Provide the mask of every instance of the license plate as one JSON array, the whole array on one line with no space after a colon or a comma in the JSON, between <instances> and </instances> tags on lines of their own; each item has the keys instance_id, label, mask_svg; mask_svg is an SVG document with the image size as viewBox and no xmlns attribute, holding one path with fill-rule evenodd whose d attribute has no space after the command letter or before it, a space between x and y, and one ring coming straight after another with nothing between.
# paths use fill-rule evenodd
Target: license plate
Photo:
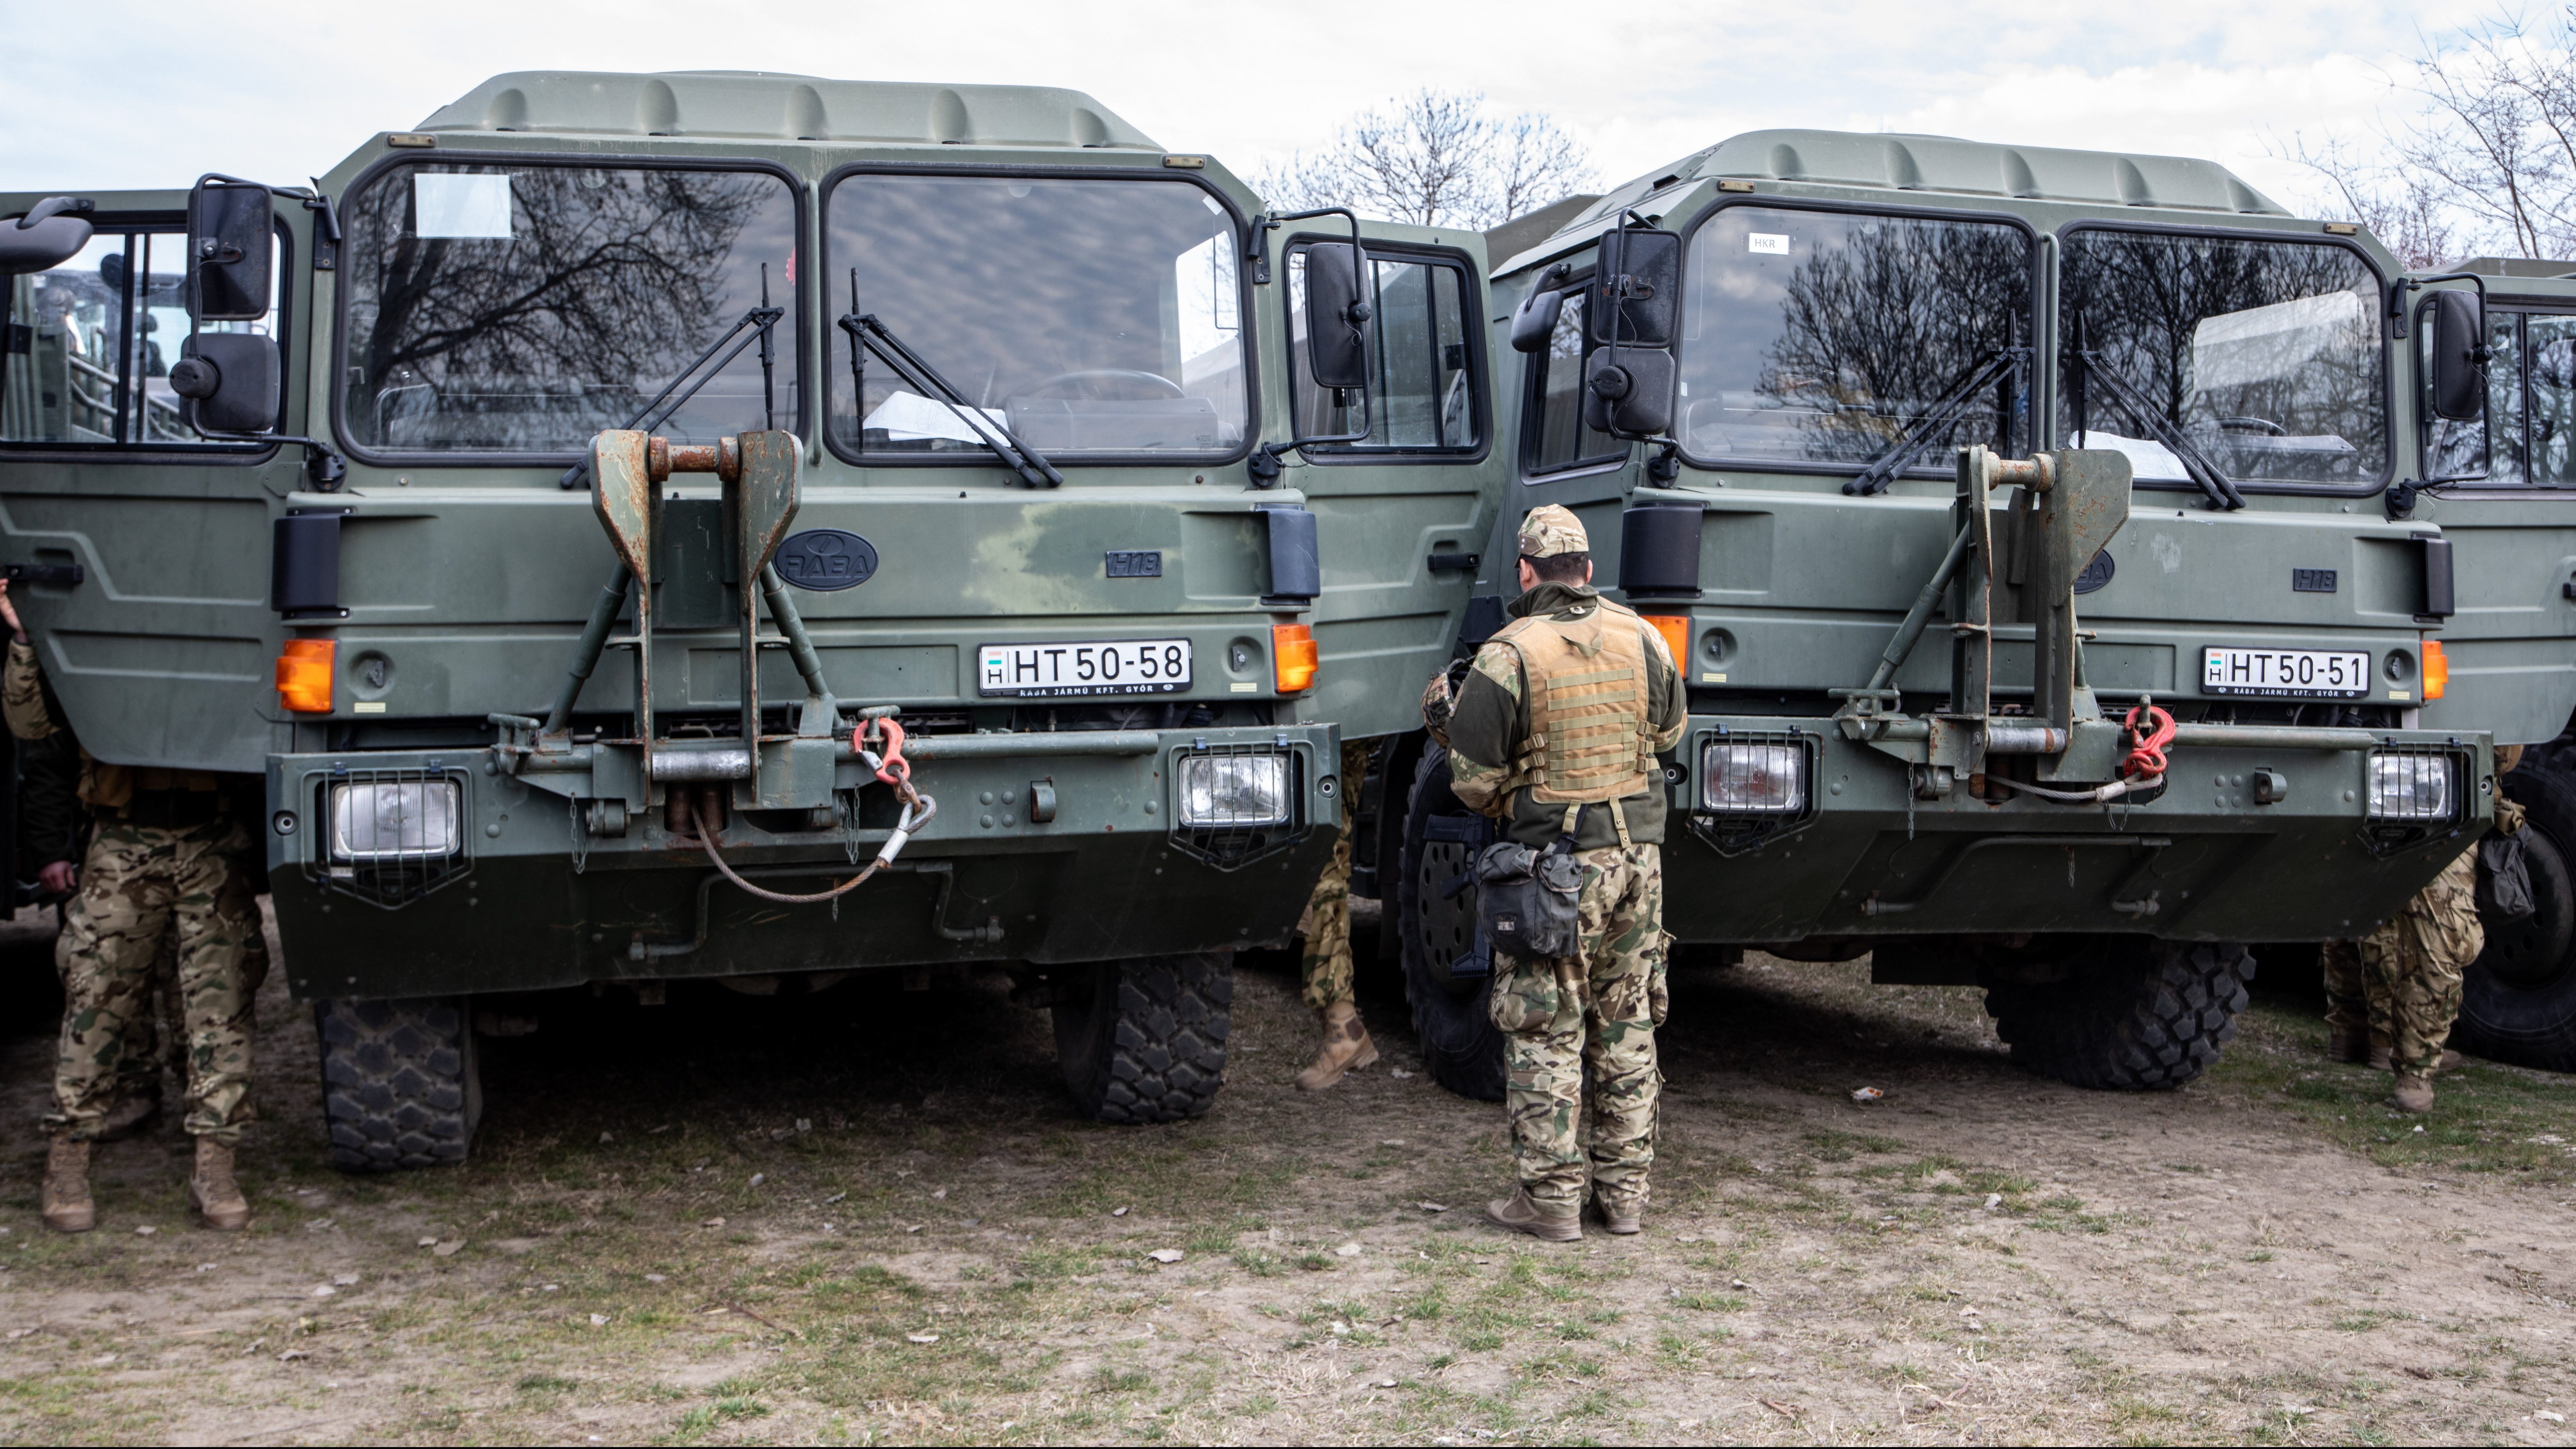
<instances>
[{"instance_id":1,"label":"license plate","mask_svg":"<svg viewBox=\"0 0 2576 1449\"><path fill-rule=\"evenodd\" d=\"M2342 699L2363 698L2370 692L2369 654L2357 651L2294 650L2210 647L2205 650L2201 685L2204 694L2268 697Z\"/></svg>"},{"instance_id":2,"label":"license plate","mask_svg":"<svg viewBox=\"0 0 2576 1449\"><path fill-rule=\"evenodd\" d=\"M980 696L1046 697L1174 693L1188 688L1192 678L1192 644L1183 638L1078 643L1009 643L978 646Z\"/></svg>"}]
</instances>

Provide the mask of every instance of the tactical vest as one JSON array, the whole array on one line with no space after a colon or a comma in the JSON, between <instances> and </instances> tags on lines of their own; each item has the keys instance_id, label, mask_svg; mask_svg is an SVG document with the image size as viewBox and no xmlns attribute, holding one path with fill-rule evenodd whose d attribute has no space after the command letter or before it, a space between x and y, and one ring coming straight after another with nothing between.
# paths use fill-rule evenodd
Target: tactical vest
<instances>
[{"instance_id":1,"label":"tactical vest","mask_svg":"<svg viewBox=\"0 0 2576 1449\"><path fill-rule=\"evenodd\" d=\"M1649 710L1651 663L1639 616L1615 602L1602 598L1589 617L1568 621L1533 615L1515 620L1493 636L1493 642L1510 644L1522 662L1531 728L1503 788L1527 788L1537 803L1577 805L1615 801L1644 791L1654 776L1653 731Z\"/></svg>"}]
</instances>

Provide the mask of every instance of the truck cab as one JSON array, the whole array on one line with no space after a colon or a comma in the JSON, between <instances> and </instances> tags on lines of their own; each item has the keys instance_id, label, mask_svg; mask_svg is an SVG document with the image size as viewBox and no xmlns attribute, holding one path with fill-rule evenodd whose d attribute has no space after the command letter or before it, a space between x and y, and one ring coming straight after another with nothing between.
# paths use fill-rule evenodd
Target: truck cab
<instances>
[{"instance_id":1,"label":"truck cab","mask_svg":"<svg viewBox=\"0 0 2576 1449\"><path fill-rule=\"evenodd\" d=\"M1689 685L1692 725L1666 771L1675 824L1665 847L1665 919L1678 959L1723 959L1747 947L1812 961L1869 957L1880 982L1981 984L2018 1061L2084 1086L2170 1088L2215 1059L2264 945L2360 935L2388 916L2487 828L2495 732L2563 722L2576 690L2538 677L2510 720L2483 710L2437 717L2458 580L2487 557L2389 504L2418 473L2406 289L2391 256L2358 228L2301 218L2205 161L1784 129L1739 135L1514 232L1494 271L1497 353L1519 353L1500 399L1516 447L1514 504L1564 503L1586 520L1599 579L1662 628ZM1430 768L1417 785L1399 923L1411 986L1454 1030L1437 1070L1468 1091L1499 1092L1494 1044L1464 1006L1486 965L1466 894L1441 891L1479 835ZM1492 627L1511 588L1508 534L1496 534L1469 631Z\"/></svg>"},{"instance_id":2,"label":"truck cab","mask_svg":"<svg viewBox=\"0 0 2576 1449\"><path fill-rule=\"evenodd\" d=\"M252 776L289 985L320 1021L335 1155L355 1170L458 1160L475 1126L474 1022L516 994L598 983L659 1003L670 980L707 977L758 995L822 990L852 970L1000 961L1054 1015L1069 1087L1101 1119L1159 1122L1205 1111L1223 1078L1232 951L1288 937L1359 782L1341 779L1341 742L1396 734L1459 632L1472 554L1501 498L1480 235L1274 212L1214 157L1169 150L1076 91L866 83L762 73L498 75L413 128L381 133L306 189L212 175L188 191L0 196L0 214L88 228L74 250L16 271L0 396L0 556L31 571L20 592L50 679L83 744L101 759Z\"/></svg>"}]
</instances>

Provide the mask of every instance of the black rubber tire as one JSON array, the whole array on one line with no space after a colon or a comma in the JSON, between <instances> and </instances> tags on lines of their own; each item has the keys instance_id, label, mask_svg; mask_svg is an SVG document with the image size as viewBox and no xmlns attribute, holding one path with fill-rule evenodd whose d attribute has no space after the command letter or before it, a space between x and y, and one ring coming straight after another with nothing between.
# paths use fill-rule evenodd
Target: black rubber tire
<instances>
[{"instance_id":1,"label":"black rubber tire","mask_svg":"<svg viewBox=\"0 0 2576 1449\"><path fill-rule=\"evenodd\" d=\"M1397 922L1406 993L1420 1053L1430 1078L1449 1091L1476 1100L1501 1101L1506 1080L1504 1035L1490 1021L1486 982L1460 987L1449 982L1446 961L1433 960L1424 923L1426 888L1434 904L1447 908L1435 893L1464 863L1445 861L1428 868L1443 879L1426 882L1426 822L1434 816L1471 814L1453 795L1446 749L1426 748L1414 772L1409 792L1397 893ZM1456 908L1472 922L1476 893L1471 885L1456 898Z\"/></svg>"},{"instance_id":2,"label":"black rubber tire","mask_svg":"<svg viewBox=\"0 0 2576 1449\"><path fill-rule=\"evenodd\" d=\"M1231 953L1201 953L1096 963L1090 970L1089 990L1053 1007L1053 1025L1067 1086L1083 1115L1102 1122L1133 1124L1178 1121L1203 1115L1212 1105L1224 1081L1234 981Z\"/></svg>"},{"instance_id":3,"label":"black rubber tire","mask_svg":"<svg viewBox=\"0 0 2576 1449\"><path fill-rule=\"evenodd\" d=\"M1990 983L1985 1005L2017 1066L2087 1089L2171 1090L2203 1074L2234 1035L2257 964L2247 947L2238 943L2181 942L2114 936L2074 965L2068 979L2045 985Z\"/></svg>"},{"instance_id":4,"label":"black rubber tire","mask_svg":"<svg viewBox=\"0 0 2576 1449\"><path fill-rule=\"evenodd\" d=\"M2576 778L2563 769L2569 758L2562 753L2549 762L2526 761L2502 782L2505 794L2527 811L2524 854L2533 890L2535 914L2519 922L2482 918L2487 944L2464 974L2462 1009L2451 1040L2463 1053L2553 1071L2576 1071Z\"/></svg>"},{"instance_id":5,"label":"black rubber tire","mask_svg":"<svg viewBox=\"0 0 2576 1449\"><path fill-rule=\"evenodd\" d=\"M333 1165L345 1172L374 1172L451 1165L465 1161L483 1109L477 1053L466 1004L460 997L414 1000L320 1000L314 1006L320 1049L325 1113Z\"/></svg>"}]
</instances>

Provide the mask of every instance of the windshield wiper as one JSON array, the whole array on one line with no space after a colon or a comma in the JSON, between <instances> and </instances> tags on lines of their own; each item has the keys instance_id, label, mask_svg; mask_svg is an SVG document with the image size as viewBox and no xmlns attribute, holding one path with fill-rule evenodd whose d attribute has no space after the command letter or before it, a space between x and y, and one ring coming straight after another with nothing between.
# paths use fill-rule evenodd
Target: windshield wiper
<instances>
[{"instance_id":1,"label":"windshield wiper","mask_svg":"<svg viewBox=\"0 0 2576 1449\"><path fill-rule=\"evenodd\" d=\"M2089 383L2096 375L2107 387L2115 400L2181 462L2188 477L2201 489L2214 510L2231 511L2243 508L2246 502L2226 473L2214 464L2175 425L2146 403L2141 393L2125 376L2101 364L2098 353L2089 347L2083 324L2079 317L2074 354L2077 365L2070 380L2078 436L2089 436Z\"/></svg>"},{"instance_id":2,"label":"windshield wiper","mask_svg":"<svg viewBox=\"0 0 2576 1449\"><path fill-rule=\"evenodd\" d=\"M717 376L756 339L760 343L764 390L764 427L774 421L772 328L784 316L784 309L770 305L765 264L762 275L762 302L748 310L622 425L626 429L651 431L657 429ZM588 458L565 470L558 483L563 490L577 489L591 466ZM705 364L730 342L732 346L711 368Z\"/></svg>"},{"instance_id":3,"label":"windshield wiper","mask_svg":"<svg viewBox=\"0 0 2576 1449\"><path fill-rule=\"evenodd\" d=\"M1884 491L1917 457L1949 432L1985 385L2008 372L2017 379L2031 354L2027 347L2005 347L1988 354L1970 368L1968 376L1951 387L1891 445L1871 459L1865 470L1844 485L1846 495L1873 496Z\"/></svg>"},{"instance_id":4,"label":"windshield wiper","mask_svg":"<svg viewBox=\"0 0 2576 1449\"><path fill-rule=\"evenodd\" d=\"M921 394L946 406L980 441L1006 463L1031 487L1061 487L1063 476L1047 458L966 398L941 374L893 333L876 315L857 312L857 276L852 269L852 309L836 322L852 338L853 411L855 420L864 406L864 353L874 350L895 372Z\"/></svg>"}]
</instances>

